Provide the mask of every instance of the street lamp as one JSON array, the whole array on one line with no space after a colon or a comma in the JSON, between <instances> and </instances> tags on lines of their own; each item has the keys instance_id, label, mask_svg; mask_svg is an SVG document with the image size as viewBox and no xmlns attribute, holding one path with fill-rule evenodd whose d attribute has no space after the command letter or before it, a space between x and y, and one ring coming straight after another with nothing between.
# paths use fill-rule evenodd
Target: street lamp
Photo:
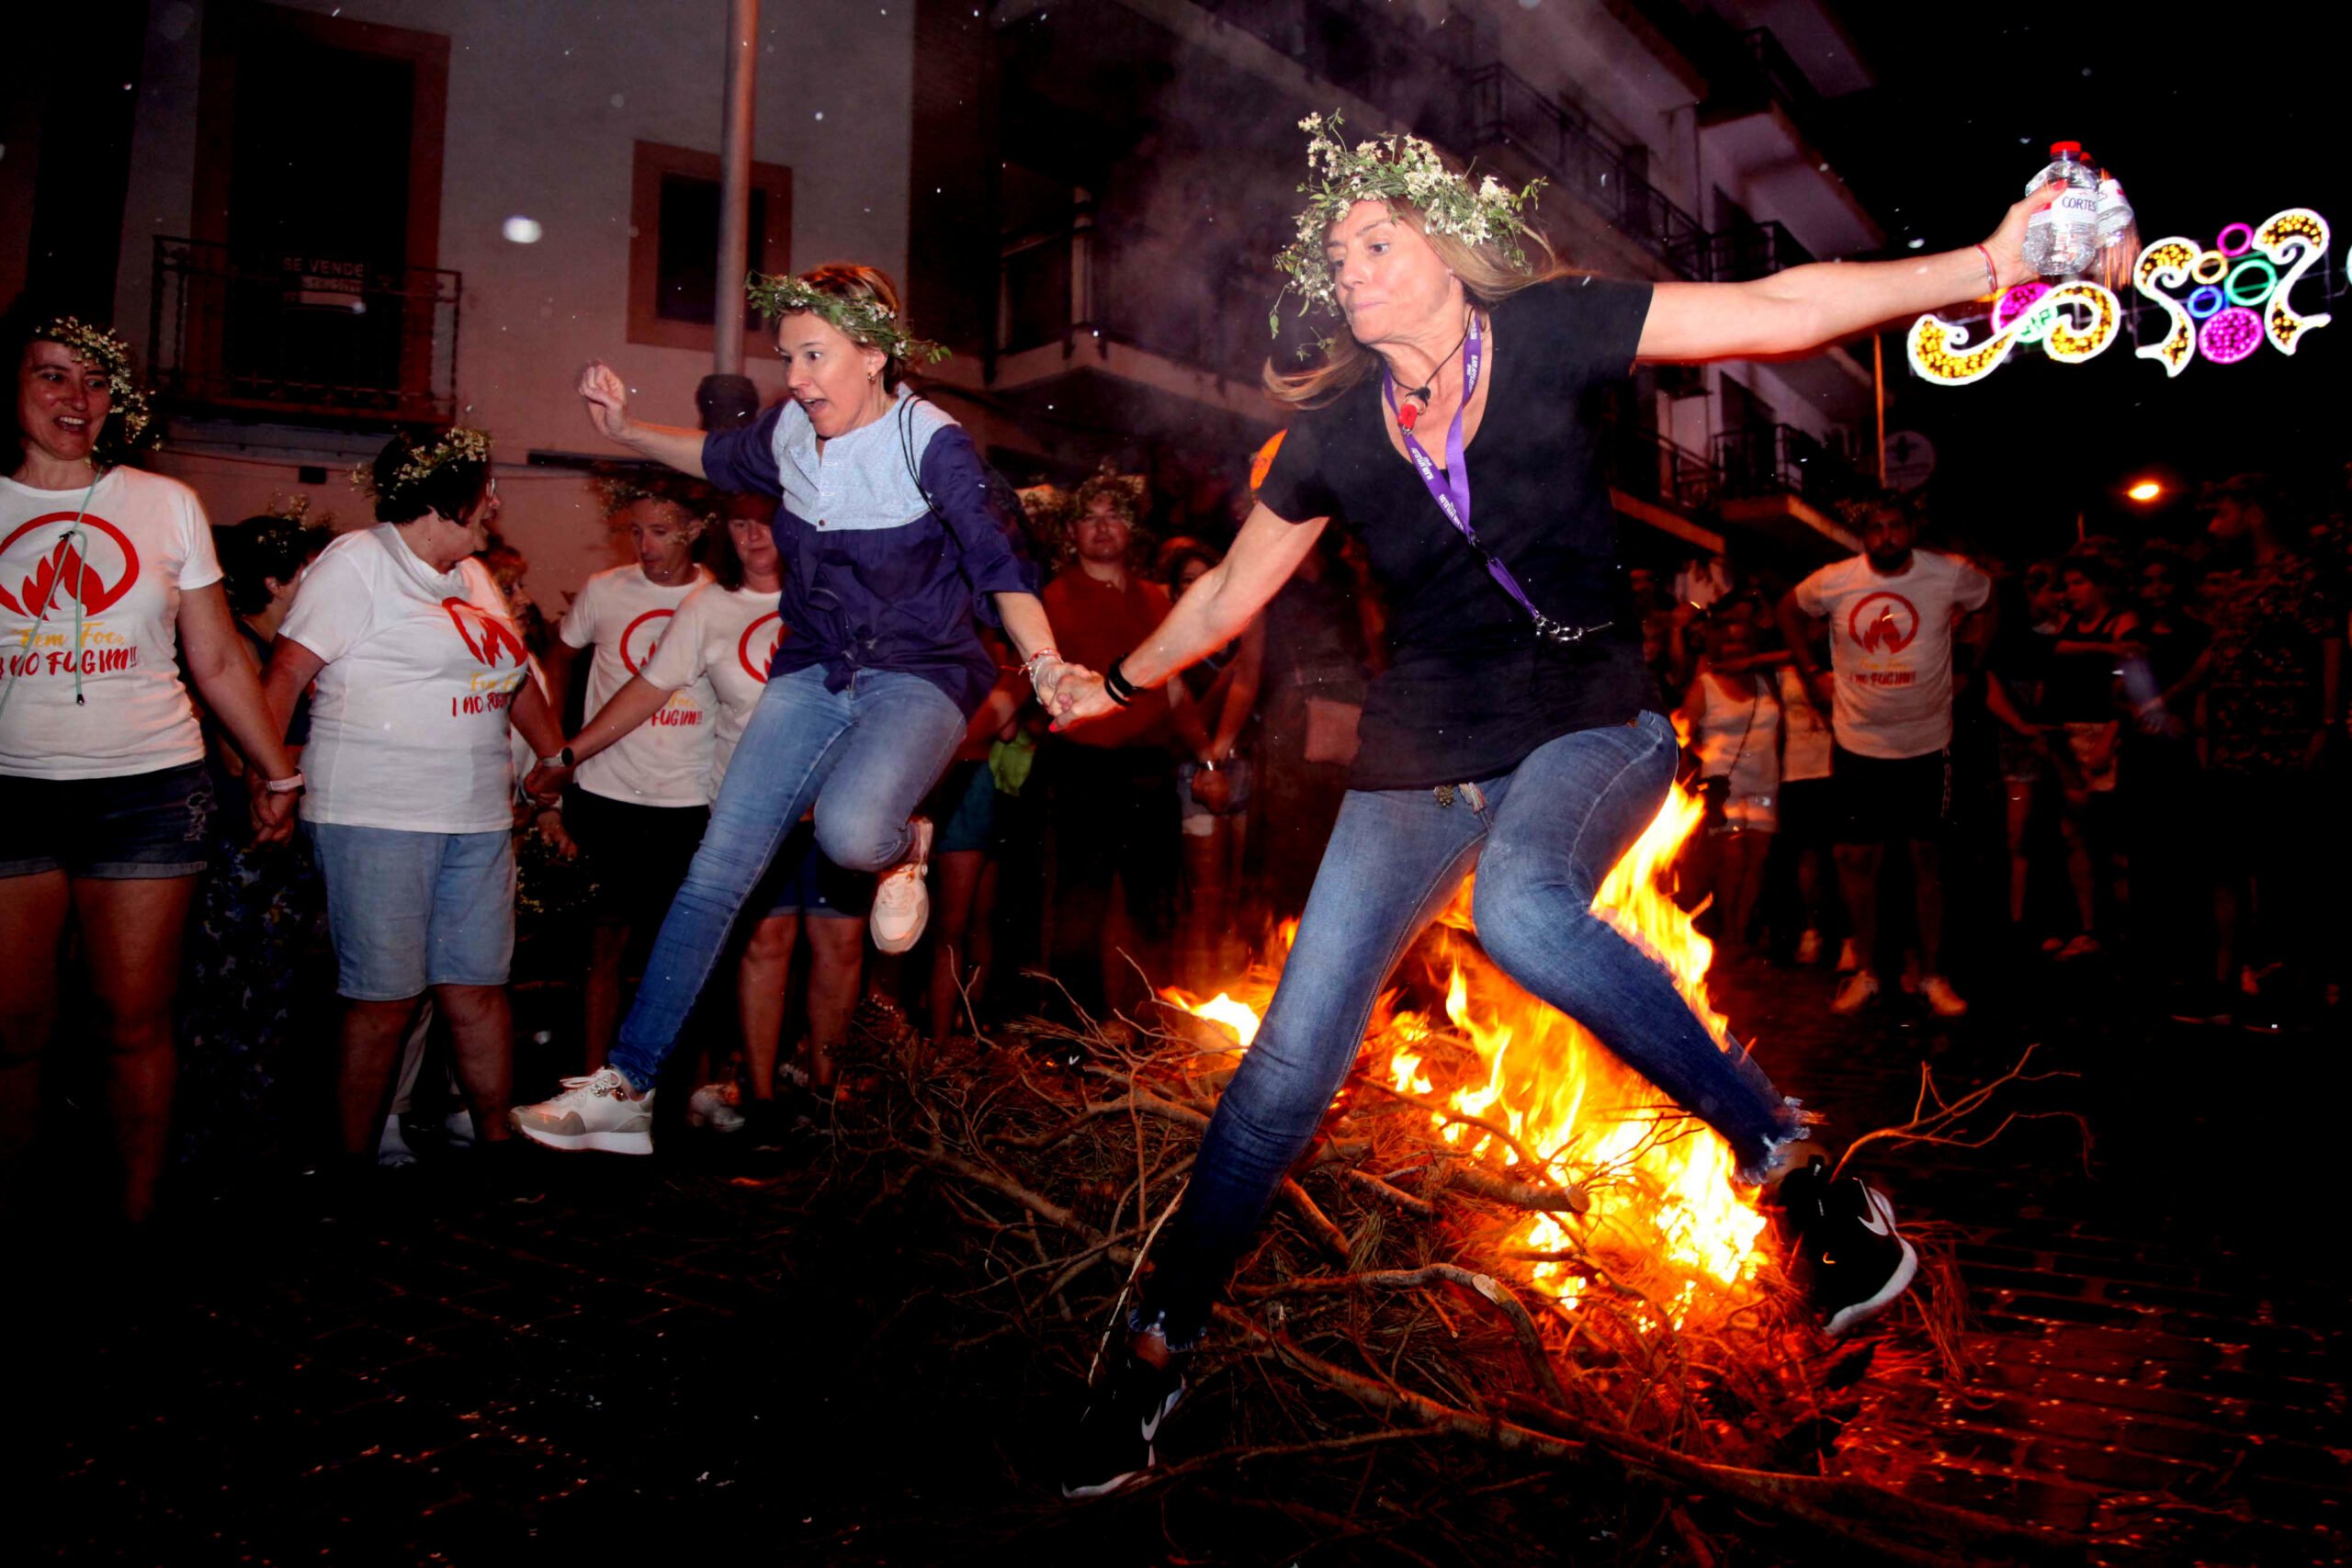
<instances>
[{"instance_id":1,"label":"street lamp","mask_svg":"<svg viewBox=\"0 0 2352 1568\"><path fill-rule=\"evenodd\" d=\"M2164 488L2160 482L2152 479L2140 480L2129 487L2125 493L2132 501L2144 504L2153 502L2164 494Z\"/></svg>"}]
</instances>

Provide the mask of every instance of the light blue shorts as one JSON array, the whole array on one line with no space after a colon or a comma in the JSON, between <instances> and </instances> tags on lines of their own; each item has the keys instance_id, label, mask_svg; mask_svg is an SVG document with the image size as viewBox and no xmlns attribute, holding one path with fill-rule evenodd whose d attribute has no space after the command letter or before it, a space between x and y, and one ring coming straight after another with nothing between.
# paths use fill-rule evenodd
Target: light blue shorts
<instances>
[{"instance_id":1,"label":"light blue shorts","mask_svg":"<svg viewBox=\"0 0 2352 1568\"><path fill-rule=\"evenodd\" d=\"M513 952L515 868L509 831L451 834L308 822L304 826L325 879L331 937L338 963L338 994L355 1001L390 1001L413 998L433 985L503 986L508 979Z\"/></svg>"}]
</instances>

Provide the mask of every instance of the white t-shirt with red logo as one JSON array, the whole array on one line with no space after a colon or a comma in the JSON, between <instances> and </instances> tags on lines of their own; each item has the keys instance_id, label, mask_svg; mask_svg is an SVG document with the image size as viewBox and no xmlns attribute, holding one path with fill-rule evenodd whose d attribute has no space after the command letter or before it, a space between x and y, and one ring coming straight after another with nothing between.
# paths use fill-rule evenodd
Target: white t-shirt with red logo
<instances>
[{"instance_id":1,"label":"white t-shirt with red logo","mask_svg":"<svg viewBox=\"0 0 2352 1568\"><path fill-rule=\"evenodd\" d=\"M723 589L713 582L695 591L681 605L659 649L639 672L658 688L682 688L701 680L715 694L718 715L708 786L713 796L764 689L769 667L784 629L778 612L780 593Z\"/></svg>"},{"instance_id":2,"label":"white t-shirt with red logo","mask_svg":"<svg viewBox=\"0 0 2352 1568\"><path fill-rule=\"evenodd\" d=\"M683 682L645 724L581 764L575 776L581 789L612 799L661 807L707 806L713 743L713 693L707 681ZM672 616L698 585L710 580L699 568L690 582L668 586L653 583L637 565L611 569L589 578L561 620L559 636L573 649L594 647L585 710L594 716L646 664L671 630Z\"/></svg>"},{"instance_id":3,"label":"white t-shirt with red logo","mask_svg":"<svg viewBox=\"0 0 2352 1568\"><path fill-rule=\"evenodd\" d=\"M279 632L324 660L312 699L311 739L301 759L308 784L301 814L310 822L446 833L501 831L511 827L512 764L509 749L511 705L528 668L528 653L489 571L469 557L447 574L435 571L408 547L399 527L387 524L337 537L309 568Z\"/></svg>"},{"instance_id":4,"label":"white t-shirt with red logo","mask_svg":"<svg viewBox=\"0 0 2352 1568\"><path fill-rule=\"evenodd\" d=\"M0 773L52 780L141 774L203 760L204 739L176 662L180 595L220 581L207 519L194 492L175 479L118 467L95 483L62 491L36 490L0 477Z\"/></svg>"},{"instance_id":5,"label":"white t-shirt with red logo","mask_svg":"<svg viewBox=\"0 0 2352 1568\"><path fill-rule=\"evenodd\" d=\"M1904 572L1881 576L1861 555L1819 569L1794 588L1795 603L1808 615L1826 616L1831 632L1834 699L1832 724L1837 744L1858 755L1894 760L1940 751L1950 744L1952 729L1952 632L1961 613L1980 608L1990 599L1991 581L1975 567L1946 555L1915 549Z\"/></svg>"}]
</instances>

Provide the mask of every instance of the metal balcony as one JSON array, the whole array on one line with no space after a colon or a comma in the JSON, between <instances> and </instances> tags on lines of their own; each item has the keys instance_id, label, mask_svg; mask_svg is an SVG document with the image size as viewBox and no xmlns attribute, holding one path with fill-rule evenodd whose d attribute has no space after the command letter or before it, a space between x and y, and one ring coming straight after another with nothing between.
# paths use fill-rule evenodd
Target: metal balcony
<instances>
[{"instance_id":1,"label":"metal balcony","mask_svg":"<svg viewBox=\"0 0 2352 1568\"><path fill-rule=\"evenodd\" d=\"M232 254L227 245L178 238L156 239L149 339L157 389L170 401L200 412L335 423L449 423L457 411L455 382L462 278L458 272L300 254Z\"/></svg>"},{"instance_id":2,"label":"metal balcony","mask_svg":"<svg viewBox=\"0 0 2352 1568\"><path fill-rule=\"evenodd\" d=\"M1794 497L1826 512L1842 502L1866 496L1875 488L1870 479L1845 454L1799 428L1782 423L1719 434L1715 445L1721 495L1725 498Z\"/></svg>"},{"instance_id":3,"label":"metal balcony","mask_svg":"<svg viewBox=\"0 0 2352 1568\"><path fill-rule=\"evenodd\" d=\"M1634 152L1603 134L1579 107L1558 96L1544 92L1498 62L1469 71L1464 81L1464 120L1454 130L1454 140L1465 149L1503 144L1518 152L1564 191L1600 213L1609 223L1688 277L1702 277L1690 265L1708 237L1697 220L1654 187L1639 171Z\"/></svg>"}]
</instances>

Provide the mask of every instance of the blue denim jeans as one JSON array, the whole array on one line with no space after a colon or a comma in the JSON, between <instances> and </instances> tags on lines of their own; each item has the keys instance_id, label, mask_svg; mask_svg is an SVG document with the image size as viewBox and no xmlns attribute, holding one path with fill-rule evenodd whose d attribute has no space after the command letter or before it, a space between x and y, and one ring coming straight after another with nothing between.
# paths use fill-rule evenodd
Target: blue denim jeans
<instances>
[{"instance_id":1,"label":"blue denim jeans","mask_svg":"<svg viewBox=\"0 0 2352 1568\"><path fill-rule=\"evenodd\" d=\"M1527 991L1582 1023L1608 1048L1729 1140L1744 1172L1761 1174L1775 1146L1801 1134L1801 1117L1741 1049L1721 1050L1682 1000L1666 970L1589 910L1597 886L1655 817L1675 775L1677 740L1667 719L1649 712L1630 724L1568 734L1542 746L1510 773L1457 792L1446 805L1431 790L1348 792L1285 967L1259 1033L1215 1112L1179 1213L1163 1238L1137 1324L1156 1321L1179 1349L1197 1341L1214 1298L1357 1057L1374 1004L1397 962L1476 867L1473 920L1487 954Z\"/></svg>"},{"instance_id":2,"label":"blue denim jeans","mask_svg":"<svg viewBox=\"0 0 2352 1568\"><path fill-rule=\"evenodd\" d=\"M817 843L836 864L854 871L880 871L899 863L910 847L909 819L944 768L964 734L966 719L955 702L928 680L903 672L862 671L840 692L828 692L824 669L814 667L771 680L729 762L702 840L650 952L642 983L609 1061L634 1087L651 1088L746 903L784 839L813 804Z\"/></svg>"}]
</instances>

